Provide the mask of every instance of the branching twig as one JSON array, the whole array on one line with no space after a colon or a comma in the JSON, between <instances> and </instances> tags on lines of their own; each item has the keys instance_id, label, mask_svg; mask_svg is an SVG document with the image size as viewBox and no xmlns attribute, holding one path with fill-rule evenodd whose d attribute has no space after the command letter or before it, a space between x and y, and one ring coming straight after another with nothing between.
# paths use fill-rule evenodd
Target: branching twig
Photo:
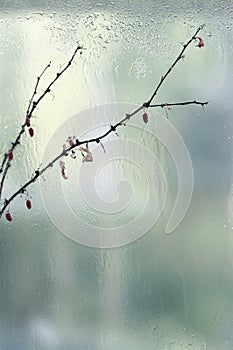
<instances>
[{"instance_id":1,"label":"branching twig","mask_svg":"<svg viewBox=\"0 0 233 350\"><path fill-rule=\"evenodd\" d=\"M33 102L34 98L37 93L37 89L41 78L46 71L51 65L51 60L48 65L44 68L42 72L37 78L37 79L34 90L33 94L29 102L28 108L26 113L26 117L29 117L30 113L30 109Z\"/></svg>"},{"instance_id":2,"label":"branching twig","mask_svg":"<svg viewBox=\"0 0 233 350\"><path fill-rule=\"evenodd\" d=\"M14 142L11 143L11 145L10 149L13 154L14 149L20 144L20 140L22 135L25 131L25 127L26 127L28 122L31 118L34 111L45 96L50 92L51 88L54 84L65 72L69 67L73 61L78 51L82 49L82 47L78 45L75 50L71 58L62 70L59 72L37 100L34 100L35 95L37 94L37 90L41 77L50 66L50 62L42 72L40 76L38 76L32 97L29 103L28 110L27 108L26 118L24 123L21 127L21 129ZM0 167L0 173L3 173L2 178L2 180L0 184L0 199L1 199L3 188L4 182L8 171L10 167L10 161L11 161L8 157L8 153L5 153Z\"/></svg>"},{"instance_id":3,"label":"branching twig","mask_svg":"<svg viewBox=\"0 0 233 350\"><path fill-rule=\"evenodd\" d=\"M150 99L145 103L144 102L144 107L149 108L152 101L157 94L157 93L164 81L178 62L185 57L184 54L184 53L189 45L194 41L197 39L197 35L204 27L204 25L201 25L187 43L183 45L183 48L178 56L171 66L169 68L165 74L161 77L160 81L154 91Z\"/></svg>"},{"instance_id":4,"label":"branching twig","mask_svg":"<svg viewBox=\"0 0 233 350\"><path fill-rule=\"evenodd\" d=\"M152 104L151 103L150 108L155 107L161 107L161 108L173 106L181 106L193 104L200 105L203 107L208 104L208 102L204 102L193 100L193 101L177 102L173 103L169 103L165 102L167 103L157 104Z\"/></svg>"},{"instance_id":5,"label":"branching twig","mask_svg":"<svg viewBox=\"0 0 233 350\"><path fill-rule=\"evenodd\" d=\"M134 111L130 114L126 114L126 115L122 120L115 124L111 126L109 130L103 134L98 137L81 141L77 139L75 145L71 146L62 152L45 166L42 170L36 170L32 178L28 181L15 192L10 198L6 200L0 211L0 218L8 206L10 202L12 202L15 197L23 193L29 185L37 181L38 177L43 175L49 168L52 168L55 163L60 159L68 154L72 150L83 144L95 143L99 144L101 139L105 138L107 136L112 132L116 132L116 129L120 126L125 126L125 123L141 110L145 107L142 104L138 109ZM186 101L188 102L166 103L158 104L149 106L150 108L155 107L159 107L163 108L167 106L180 106L192 104L202 105L203 106L208 104L208 102L190 101Z\"/></svg>"},{"instance_id":6,"label":"branching twig","mask_svg":"<svg viewBox=\"0 0 233 350\"><path fill-rule=\"evenodd\" d=\"M177 63L184 57L184 53L188 46L199 37L196 36L203 27L204 26L200 26L186 44L183 45L183 48L178 56L170 67L165 74L161 78L159 83L155 89L150 99L146 102L145 102L136 109L130 113L125 115L124 118L115 124L110 126L110 128L103 134L95 138L80 141L77 139L70 147L66 148L43 168L40 170L36 170L32 178L23 185L12 195L7 199L5 201L0 210L0 218L14 198L20 194L25 193L27 187L31 184L37 181L37 179L41 176L50 168L60 159L65 156L71 151L81 145L84 144L89 145L87 144L94 143L101 144L101 140L106 137L112 132L116 133L117 128L121 126L125 126L128 121L135 115L142 110L146 108L152 108L159 107L164 108L172 106L181 106L194 104L196 105L200 105L203 107L209 103L207 102L202 102L194 100L192 101L169 103L151 104L153 100L157 94L162 84L167 77L171 72ZM78 46L75 51L71 59L64 68L49 85L42 95L38 99L37 101L33 101L35 94L36 94L37 84L30 104L29 112L26 113L31 117L32 113L39 103L50 90L51 87L55 82L65 71L69 67L73 60L77 52L77 51L82 48ZM14 148L18 143L19 139L24 130L26 124L24 124L20 133L14 144ZM4 182L3 178L0 189L0 193L1 195L2 187ZM7 172L8 168L4 174L4 179ZM202 47L204 45L202 40L201 45ZM7 164L10 162L8 160Z\"/></svg>"}]
</instances>

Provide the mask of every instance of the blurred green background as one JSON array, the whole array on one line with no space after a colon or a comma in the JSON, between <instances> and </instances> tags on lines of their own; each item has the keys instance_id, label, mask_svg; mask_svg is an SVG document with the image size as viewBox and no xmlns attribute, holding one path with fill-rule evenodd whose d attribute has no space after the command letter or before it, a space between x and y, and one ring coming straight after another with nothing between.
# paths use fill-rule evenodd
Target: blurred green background
<instances>
[{"instance_id":1,"label":"blurred green background","mask_svg":"<svg viewBox=\"0 0 233 350\"><path fill-rule=\"evenodd\" d=\"M168 1L75 1L0 1L0 6L0 88L1 154L8 150L22 123L36 77L51 59L53 65L41 84L41 90L72 53L78 40L86 49L82 56L59 82L37 111L33 123L36 133L34 140L25 137L14 158L14 166L8 174L5 197L26 181L40 164L47 141L64 121L84 109L100 104L115 102L123 102L139 104L148 99L158 81L180 51L182 42L186 41L200 24L206 24L203 34L206 45L201 51L193 45L160 90L157 102L200 99L209 101L209 105L203 110L197 106L177 107L169 111L169 119L184 139L192 160L194 173L194 187L192 200L188 212L179 227L170 235L165 234L165 227L174 204L177 187L175 167L169 155L160 143L154 151L166 168L168 193L164 210L160 219L144 237L129 245L113 249L96 249L82 246L63 236L50 220L42 204L39 183L29 189L34 202L32 211L26 211L23 200L19 198L10 206L14 221L10 224L2 217L0 225L0 349L45 349L122 350L233 349L233 222L232 152L233 132L232 117L233 41L232 32L233 6L231 1L178 1L172 4ZM56 204L56 196L51 185L51 194ZM120 171L127 172L123 162Z\"/></svg>"}]
</instances>

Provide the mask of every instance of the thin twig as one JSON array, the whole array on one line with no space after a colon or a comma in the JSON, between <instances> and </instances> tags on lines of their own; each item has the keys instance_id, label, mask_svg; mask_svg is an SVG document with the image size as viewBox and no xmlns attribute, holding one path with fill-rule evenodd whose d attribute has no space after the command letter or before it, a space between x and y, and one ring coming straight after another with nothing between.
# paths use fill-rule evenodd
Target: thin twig
<instances>
[{"instance_id":1,"label":"thin twig","mask_svg":"<svg viewBox=\"0 0 233 350\"><path fill-rule=\"evenodd\" d=\"M34 92L30 101L26 115L26 119L30 119L31 118L34 111L45 96L50 92L51 88L55 83L65 72L71 65L78 51L82 49L82 47L78 45L75 50L71 58L62 70L58 73L57 74L53 80L47 87L38 99L35 102L34 98L37 92L37 88L41 77L50 65L51 64L47 65L41 74L37 79L37 81L35 87ZM0 199L1 199L4 183L7 173L10 167L9 164L10 164L10 160L8 159L8 155L6 152L3 157L2 163L0 167L0 173L4 173L2 175L2 180L0 184ZM14 142L11 143L11 151L13 152L16 147L20 144L20 140L22 135L25 131L25 128L27 124L26 120L20 129L19 133Z\"/></svg>"},{"instance_id":2,"label":"thin twig","mask_svg":"<svg viewBox=\"0 0 233 350\"><path fill-rule=\"evenodd\" d=\"M203 107L208 104L208 101L204 102L193 100L194 101L178 102L173 103L169 103L165 102L167 103L157 104L152 104L151 103L150 108L158 107L162 107L162 108L170 106L181 106L193 104L200 105Z\"/></svg>"},{"instance_id":3,"label":"thin twig","mask_svg":"<svg viewBox=\"0 0 233 350\"><path fill-rule=\"evenodd\" d=\"M161 78L159 83L157 86L148 102L145 102L136 109L130 113L125 115L124 118L115 124L110 126L110 128L103 134L95 138L80 141L76 138L76 143L64 150L51 161L41 170L36 170L32 178L23 185L10 197L6 199L0 211L0 218L8 206L10 202L12 202L14 198L20 194L24 193L27 187L31 184L37 181L37 179L56 163L59 159L67 155L72 150L83 144L95 143L99 144L102 139L108 136L112 132L116 133L117 128L121 126L125 126L126 124L132 117L145 108L149 108L160 107L164 108L170 106L181 106L194 104L203 106L208 104L208 102L202 102L194 100L192 101L170 103L152 104L151 103L161 86L164 81L175 66L184 56L185 51L192 41L196 40L196 36L203 27L204 26L200 26L195 33L187 43L183 45L183 49L182 50L171 66L167 71ZM37 101L32 104L32 109L35 108L56 80L58 79L59 75L57 76ZM78 47L75 52L71 59L66 66L60 73L60 76L66 70L71 63L76 53L80 47Z\"/></svg>"},{"instance_id":4,"label":"thin twig","mask_svg":"<svg viewBox=\"0 0 233 350\"><path fill-rule=\"evenodd\" d=\"M3 188L3 186L5 179L8 169L8 168L12 165L8 162L6 166L6 171L3 173L0 184L0 188Z\"/></svg>"},{"instance_id":5,"label":"thin twig","mask_svg":"<svg viewBox=\"0 0 233 350\"><path fill-rule=\"evenodd\" d=\"M144 102L144 107L148 108L150 105L152 101L157 94L157 93L164 81L171 72L176 65L180 60L184 58L184 53L189 45L194 41L197 39L197 35L201 29L202 30L204 27L204 25L201 25L187 43L183 45L183 47L180 53L176 59L173 63L169 68L165 74L161 77L160 81L154 91L150 99L145 103Z\"/></svg>"},{"instance_id":6,"label":"thin twig","mask_svg":"<svg viewBox=\"0 0 233 350\"><path fill-rule=\"evenodd\" d=\"M46 71L51 65L51 60L48 65L44 68L42 72L37 78L33 94L29 102L28 108L26 114L27 117L29 117L31 105L32 105L34 98L37 93L37 89L41 78Z\"/></svg>"},{"instance_id":7,"label":"thin twig","mask_svg":"<svg viewBox=\"0 0 233 350\"><path fill-rule=\"evenodd\" d=\"M130 120L133 116L143 109L145 107L142 105L131 113L126 115L123 119L115 124L110 126L109 130L103 134L95 138L80 141L77 139L75 145L71 146L57 156L51 161L41 170L36 170L34 176L16 191L10 198L6 200L0 211L0 218L5 210L17 195L24 193L24 192L29 185L37 181L38 178L50 168L52 168L55 163L60 159L68 154L72 150L83 144L95 143L99 144L101 139L106 138L111 132L116 132L117 128L121 126L125 126L125 123ZM165 103L154 105L150 105L149 108L158 107L174 106L194 104L201 105L203 106L208 104L208 102L200 102L195 100L193 101L182 102L172 103Z\"/></svg>"}]
</instances>

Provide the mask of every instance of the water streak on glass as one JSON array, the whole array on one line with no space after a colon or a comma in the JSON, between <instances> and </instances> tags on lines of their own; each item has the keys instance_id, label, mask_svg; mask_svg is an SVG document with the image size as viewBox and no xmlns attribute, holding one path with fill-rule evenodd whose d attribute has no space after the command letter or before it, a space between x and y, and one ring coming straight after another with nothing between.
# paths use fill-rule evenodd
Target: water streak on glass
<instances>
[{"instance_id":1,"label":"water streak on glass","mask_svg":"<svg viewBox=\"0 0 233 350\"><path fill-rule=\"evenodd\" d=\"M153 194L154 208L162 208L165 194L166 198L165 206L159 219L142 238L131 244L112 249L97 249L78 244L62 235L48 216L40 194L40 186L44 186L54 205L54 211L60 213L61 221L65 221L67 213L63 211L63 203L58 200L61 194L54 191L54 183L45 179L29 188L34 208L30 212L25 209L24 198L18 198L10 205L14 220L10 224L2 217L0 224L0 349L82 349L86 350L145 349L177 350L182 349L233 349L232 329L233 315L232 290L233 244L232 91L232 75L233 43L232 30L233 8L230 1L214 1L210 4L202 1L110 1L22 1L1 0L0 5L0 92L0 118L1 124L0 155L7 150L24 120L25 112L37 76L51 59L52 65L42 80L39 94L70 57L78 42L85 48L72 67L56 85L34 113L32 123L35 130L35 138L25 135L14 156L15 170L10 169L7 180L5 196L10 194L29 178L40 165L47 143L61 126L64 135L87 136L102 132L106 126L116 122L122 115L108 113L108 107L95 121L99 126L92 129L88 118L82 119L84 111L115 102L136 106L149 98L157 82L180 51L182 42L189 38L200 24L207 23L203 33L206 45L201 51L193 45L160 90L157 101L162 102L194 99L210 101L203 111L199 106L176 107L169 111L169 120L182 136L190 155L194 172L194 187L192 200L183 221L171 235L165 235L165 228L175 202L178 182L176 166L165 146L154 135L158 126L158 115L151 113L148 126L144 125L139 114L136 118L135 125L119 128L119 138L114 134L105 143L106 155L119 153L119 158L102 166L95 177L96 193L88 193L88 182L83 181L88 196L111 211L111 203L115 203L115 215L99 211L77 197L78 174L82 165L81 159L66 161L73 181L62 183L61 187L74 213L91 226L111 229L132 221L141 213L147 194L147 177L155 182ZM154 158L149 173L144 176L142 164L149 155L151 151L159 161L164 172L164 180ZM59 153L65 140L57 139L51 152ZM54 181L60 181L59 165L50 170ZM119 210L115 202L121 194L126 210ZM93 151L97 157L105 157L101 146ZM69 118L80 115L80 123L72 124ZM129 139L141 146L137 148L128 143ZM166 112L161 109L156 112L166 118ZM126 147L116 146L120 141L125 143ZM145 226L147 216L138 225ZM91 229L82 232L83 236L90 234Z\"/></svg>"}]
</instances>

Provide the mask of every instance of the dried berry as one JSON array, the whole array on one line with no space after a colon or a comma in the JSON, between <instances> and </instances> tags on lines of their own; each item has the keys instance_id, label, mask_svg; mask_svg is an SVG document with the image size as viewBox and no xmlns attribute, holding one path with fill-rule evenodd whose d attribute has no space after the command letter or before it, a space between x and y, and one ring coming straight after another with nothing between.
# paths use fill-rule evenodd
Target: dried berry
<instances>
[{"instance_id":1,"label":"dried berry","mask_svg":"<svg viewBox=\"0 0 233 350\"><path fill-rule=\"evenodd\" d=\"M79 150L81 151L83 158L82 162L92 162L93 160L93 156L88 147L88 143L86 143L86 147L80 147ZM86 154L83 153L85 152Z\"/></svg>"},{"instance_id":2,"label":"dried berry","mask_svg":"<svg viewBox=\"0 0 233 350\"><path fill-rule=\"evenodd\" d=\"M31 201L28 199L26 201L26 207L29 209L33 208L32 207Z\"/></svg>"},{"instance_id":3,"label":"dried berry","mask_svg":"<svg viewBox=\"0 0 233 350\"><path fill-rule=\"evenodd\" d=\"M11 221L12 221L12 217L10 213L11 212L8 212L5 214L6 220Z\"/></svg>"},{"instance_id":4,"label":"dried berry","mask_svg":"<svg viewBox=\"0 0 233 350\"><path fill-rule=\"evenodd\" d=\"M71 137L68 137L68 141L70 146L71 146L75 145L76 141L76 140L75 136Z\"/></svg>"},{"instance_id":5,"label":"dried berry","mask_svg":"<svg viewBox=\"0 0 233 350\"><path fill-rule=\"evenodd\" d=\"M8 155L8 159L11 161L13 158L13 151L11 150L9 150Z\"/></svg>"},{"instance_id":6,"label":"dried berry","mask_svg":"<svg viewBox=\"0 0 233 350\"><path fill-rule=\"evenodd\" d=\"M65 179L68 179L68 177L66 173L66 166L64 161L60 160L60 164L59 162L60 165L62 177Z\"/></svg>"},{"instance_id":7,"label":"dried berry","mask_svg":"<svg viewBox=\"0 0 233 350\"><path fill-rule=\"evenodd\" d=\"M34 135L34 130L31 126L29 129L29 133L32 138Z\"/></svg>"},{"instance_id":8,"label":"dried berry","mask_svg":"<svg viewBox=\"0 0 233 350\"><path fill-rule=\"evenodd\" d=\"M199 41L197 45L199 48L204 47L204 39L201 37L196 38L200 40Z\"/></svg>"},{"instance_id":9,"label":"dried berry","mask_svg":"<svg viewBox=\"0 0 233 350\"><path fill-rule=\"evenodd\" d=\"M148 123L148 115L145 111L142 116L144 123Z\"/></svg>"},{"instance_id":10,"label":"dried berry","mask_svg":"<svg viewBox=\"0 0 233 350\"><path fill-rule=\"evenodd\" d=\"M27 117L25 123L27 127L30 127L31 123L30 125L30 119L31 118Z\"/></svg>"}]
</instances>

